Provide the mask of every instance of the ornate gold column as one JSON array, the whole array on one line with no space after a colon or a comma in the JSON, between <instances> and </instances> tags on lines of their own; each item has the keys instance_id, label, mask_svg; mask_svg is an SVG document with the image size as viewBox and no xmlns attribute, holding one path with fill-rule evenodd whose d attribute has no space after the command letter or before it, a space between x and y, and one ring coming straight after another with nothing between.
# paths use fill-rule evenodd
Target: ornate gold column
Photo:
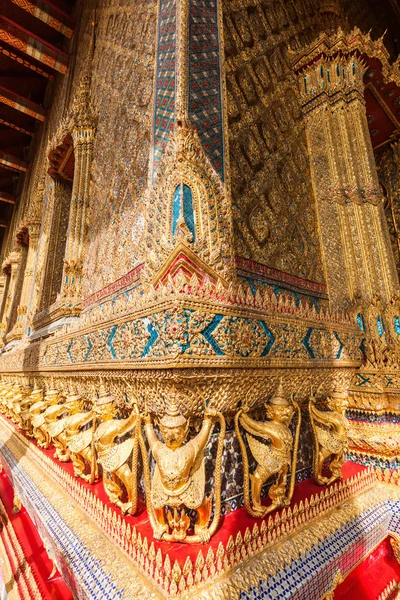
<instances>
[{"instance_id":1,"label":"ornate gold column","mask_svg":"<svg viewBox=\"0 0 400 600\"><path fill-rule=\"evenodd\" d=\"M387 302L398 288L398 280L385 219L374 157L368 127L365 108L363 78L365 67L352 41L355 36L360 46L360 32L353 32L347 35L340 32L332 37L322 36L308 52L294 63L299 77L300 97L306 124L307 139L310 156L311 174L317 202L326 275L331 302L337 305L346 305L358 296L367 302L376 294Z\"/></svg>"},{"instance_id":2,"label":"ornate gold column","mask_svg":"<svg viewBox=\"0 0 400 600\"><path fill-rule=\"evenodd\" d=\"M7 293L7 276L7 274L0 275L0 322L1 322L4 309L5 302Z\"/></svg>"},{"instance_id":3,"label":"ornate gold column","mask_svg":"<svg viewBox=\"0 0 400 600\"><path fill-rule=\"evenodd\" d=\"M36 220L30 220L25 225L29 238L29 243L26 263L20 301L17 311L17 320L10 336L10 341L21 339L26 332L27 326L27 318L28 308L34 272L35 261L37 254L40 231L40 221Z\"/></svg>"},{"instance_id":4,"label":"ornate gold column","mask_svg":"<svg viewBox=\"0 0 400 600\"><path fill-rule=\"evenodd\" d=\"M60 304L63 314L77 315L81 310L81 285L83 254L83 241L85 229L86 212L89 195L90 174L93 152L93 145L95 130L95 120L90 101L90 75L83 75L72 109L72 129L71 133L74 145L75 166L66 247L63 280L60 296Z\"/></svg>"},{"instance_id":5,"label":"ornate gold column","mask_svg":"<svg viewBox=\"0 0 400 600\"><path fill-rule=\"evenodd\" d=\"M9 282L8 290L3 313L2 321L0 325L0 330L2 335L6 335L13 302L16 285L19 266L21 258L21 249L18 245L9 255L3 263L2 267L3 273L9 274L10 279Z\"/></svg>"}]
</instances>

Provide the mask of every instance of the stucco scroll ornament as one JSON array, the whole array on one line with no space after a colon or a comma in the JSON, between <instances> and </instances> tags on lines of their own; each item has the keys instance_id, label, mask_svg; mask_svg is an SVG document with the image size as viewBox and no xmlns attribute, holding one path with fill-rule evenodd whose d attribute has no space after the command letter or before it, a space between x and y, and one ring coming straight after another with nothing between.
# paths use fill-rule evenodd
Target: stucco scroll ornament
<instances>
[{"instance_id":1,"label":"stucco scroll ornament","mask_svg":"<svg viewBox=\"0 0 400 600\"><path fill-rule=\"evenodd\" d=\"M244 499L245 507L249 515L253 517L261 517L283 505L289 505L294 491L295 476L301 421L301 411L299 406L293 399L291 404L284 396L282 382L280 382L277 392L265 406L269 421L258 421L248 416L249 407L246 402L238 411L235 416L235 430L242 453L244 473ZM266 481L273 475L277 475L276 481L271 487L268 494L272 502L269 506L262 506L261 501L262 488ZM249 473L249 461L246 447L241 433L240 426L245 430L250 451L255 460L257 465L253 474ZM298 418L295 435L288 429L296 408ZM286 493L287 478L289 469L291 469L291 475L288 489ZM250 480L251 482L251 498L250 495Z\"/></svg>"},{"instance_id":2,"label":"stucco scroll ornament","mask_svg":"<svg viewBox=\"0 0 400 600\"><path fill-rule=\"evenodd\" d=\"M313 395L310 396L309 403L309 410L314 442L313 467L314 475L317 483L321 485L328 485L334 481L342 479L342 468L344 461L344 456L348 446L349 428L349 423L345 415L345 412L349 404L346 393L340 390L335 390L327 400L329 411L322 411L316 408L313 402ZM324 463L331 457L329 468L331 474L330 477L323 475L323 469Z\"/></svg>"},{"instance_id":3,"label":"stucco scroll ornament","mask_svg":"<svg viewBox=\"0 0 400 600\"><path fill-rule=\"evenodd\" d=\"M94 434L94 441L98 463L101 465L103 473L102 479L104 488L111 503L115 504L125 514L135 514L137 510L137 481L139 446L139 440L138 431L141 425L140 415L136 405L127 419L115 418L117 413L117 398L107 392L102 384L99 396L93 407L99 423ZM122 501L126 492L127 502Z\"/></svg>"},{"instance_id":4,"label":"stucco scroll ornament","mask_svg":"<svg viewBox=\"0 0 400 600\"><path fill-rule=\"evenodd\" d=\"M156 464L153 476L151 478L146 448L142 436L140 440L144 466L147 508L155 538L172 542L197 543L207 543L218 528L221 511L221 471L223 447L226 427L223 414L206 406L201 429L197 435L185 443L189 429L189 420L180 412L180 405L185 403L186 398L177 393L168 400L165 413L158 423L164 441L160 441L154 432L152 416L144 414L145 430L150 449ZM217 453L215 461L215 479L214 490L215 502L213 519L210 524L212 501L205 494L205 464L204 449L208 441L215 419L219 420L220 430ZM196 511L197 515L194 525L194 534L187 533L191 525L191 520L185 509Z\"/></svg>"}]
</instances>

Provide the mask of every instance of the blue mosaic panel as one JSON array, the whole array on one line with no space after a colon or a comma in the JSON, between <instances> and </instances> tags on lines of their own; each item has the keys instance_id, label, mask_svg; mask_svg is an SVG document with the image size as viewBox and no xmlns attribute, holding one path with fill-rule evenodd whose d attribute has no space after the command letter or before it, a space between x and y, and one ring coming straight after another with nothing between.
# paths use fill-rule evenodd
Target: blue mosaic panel
<instances>
[{"instance_id":1,"label":"blue mosaic panel","mask_svg":"<svg viewBox=\"0 0 400 600\"><path fill-rule=\"evenodd\" d=\"M207 313L187 308L181 310L169 309L147 316L128 320L124 323L99 327L93 331L85 333L77 333L73 338L61 339L49 344L45 349L42 359L44 365L67 365L81 363L95 363L99 361L114 361L150 359L163 357L184 355L189 356L226 356L239 359L252 358L284 358L288 359L299 358L309 360L360 360L359 336L351 332L337 332L300 324L252 319L237 316ZM26 354L26 361L33 351L31 347Z\"/></svg>"},{"instance_id":2,"label":"blue mosaic panel","mask_svg":"<svg viewBox=\"0 0 400 600\"><path fill-rule=\"evenodd\" d=\"M189 115L192 123L198 131L203 147L215 169L224 180L223 139L223 126L221 92L221 79L219 49L218 11L218 0L191 0L189 12Z\"/></svg>"},{"instance_id":3,"label":"blue mosaic panel","mask_svg":"<svg viewBox=\"0 0 400 600\"><path fill-rule=\"evenodd\" d=\"M396 316L394 320L395 327L396 331L396 333L400 335L400 317Z\"/></svg>"},{"instance_id":4,"label":"blue mosaic panel","mask_svg":"<svg viewBox=\"0 0 400 600\"><path fill-rule=\"evenodd\" d=\"M176 4L175 0L160 0L159 11L158 43L157 58L155 103L154 124L153 172L153 176L157 168L161 159L169 139L174 123L175 91L176 43Z\"/></svg>"}]
</instances>

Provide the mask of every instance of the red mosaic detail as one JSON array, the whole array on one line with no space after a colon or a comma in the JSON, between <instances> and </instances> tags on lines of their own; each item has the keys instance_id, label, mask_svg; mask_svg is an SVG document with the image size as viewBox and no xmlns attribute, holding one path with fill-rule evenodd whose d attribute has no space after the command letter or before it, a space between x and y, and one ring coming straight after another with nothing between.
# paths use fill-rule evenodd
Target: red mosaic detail
<instances>
[{"instance_id":1,"label":"red mosaic detail","mask_svg":"<svg viewBox=\"0 0 400 600\"><path fill-rule=\"evenodd\" d=\"M139 279L139 276L144 267L144 263L136 267L119 279L85 299L83 302L83 307L87 308L91 306L95 303L109 296L118 292L127 287Z\"/></svg>"},{"instance_id":2,"label":"red mosaic detail","mask_svg":"<svg viewBox=\"0 0 400 600\"><path fill-rule=\"evenodd\" d=\"M326 285L325 284L312 281L296 276L284 272L242 257L237 256L235 259L236 264L240 273L247 276L251 275L260 277L277 284L281 284L285 286L289 286L297 291L312 293L315 295L325 295L327 290Z\"/></svg>"},{"instance_id":3,"label":"red mosaic detail","mask_svg":"<svg viewBox=\"0 0 400 600\"><path fill-rule=\"evenodd\" d=\"M13 513L14 490L4 470L0 475L0 498L4 506L6 513L1 515L3 521L0 533L1 539L6 551L8 560L13 573L20 598L37 598L37 590L39 590L41 600L74 600L71 593L57 570L52 574L53 564L45 549L41 538L35 526L24 507L17 513ZM36 589L24 574L29 570L37 587ZM8 519L8 526L4 528L4 518Z\"/></svg>"},{"instance_id":4,"label":"red mosaic detail","mask_svg":"<svg viewBox=\"0 0 400 600\"><path fill-rule=\"evenodd\" d=\"M389 537L387 537L377 548L354 569L336 589L333 596L334 600L376 600L389 584L393 581L400 582L400 566L397 562L394 556ZM389 594L386 600L393 600L398 596Z\"/></svg>"}]
</instances>

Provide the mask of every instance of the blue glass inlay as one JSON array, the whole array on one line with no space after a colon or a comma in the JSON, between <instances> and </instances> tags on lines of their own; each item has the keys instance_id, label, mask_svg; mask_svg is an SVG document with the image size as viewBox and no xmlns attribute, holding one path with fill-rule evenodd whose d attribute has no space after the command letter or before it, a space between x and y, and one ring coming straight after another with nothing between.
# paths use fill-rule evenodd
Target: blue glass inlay
<instances>
[{"instance_id":1,"label":"blue glass inlay","mask_svg":"<svg viewBox=\"0 0 400 600\"><path fill-rule=\"evenodd\" d=\"M86 336L87 346L87 352L84 358L84 363L88 358L92 349L93 345L89 336L89 335Z\"/></svg>"},{"instance_id":2,"label":"blue glass inlay","mask_svg":"<svg viewBox=\"0 0 400 600\"><path fill-rule=\"evenodd\" d=\"M111 353L113 359L117 359L118 358L114 347L113 346L113 340L116 332L118 328L118 325L115 325L112 329L110 333L109 337L107 341L107 345Z\"/></svg>"},{"instance_id":3,"label":"blue glass inlay","mask_svg":"<svg viewBox=\"0 0 400 600\"><path fill-rule=\"evenodd\" d=\"M145 318L144 321L147 326L147 329L150 334L150 337L146 344L145 348L143 350L141 357L142 358L146 357L150 351L151 348L159 336L158 332L147 318Z\"/></svg>"},{"instance_id":4,"label":"blue glass inlay","mask_svg":"<svg viewBox=\"0 0 400 600\"><path fill-rule=\"evenodd\" d=\"M224 352L222 350L219 346L217 342L212 336L213 331L215 330L224 317L225 315L217 314L209 325L201 332L204 337L209 343L212 347L216 355L223 356Z\"/></svg>"},{"instance_id":5,"label":"blue glass inlay","mask_svg":"<svg viewBox=\"0 0 400 600\"><path fill-rule=\"evenodd\" d=\"M337 340L338 341L340 345L336 356L336 359L340 359L344 346L337 333L338 332L334 332L334 335Z\"/></svg>"},{"instance_id":6,"label":"blue glass inlay","mask_svg":"<svg viewBox=\"0 0 400 600\"><path fill-rule=\"evenodd\" d=\"M269 338L269 340L261 355L261 357L263 357L267 356L271 349L275 341L275 338L273 334L264 322L265 321L259 321L260 324L265 332Z\"/></svg>"},{"instance_id":7,"label":"blue glass inlay","mask_svg":"<svg viewBox=\"0 0 400 600\"><path fill-rule=\"evenodd\" d=\"M396 333L400 335L400 317L398 316L396 316L394 320L395 327Z\"/></svg>"},{"instance_id":8,"label":"blue glass inlay","mask_svg":"<svg viewBox=\"0 0 400 600\"><path fill-rule=\"evenodd\" d=\"M313 351L309 344L310 339L313 331L313 328L309 328L306 335L302 341L302 343L306 349L310 357L313 359L315 358L314 352Z\"/></svg>"},{"instance_id":9,"label":"blue glass inlay","mask_svg":"<svg viewBox=\"0 0 400 600\"><path fill-rule=\"evenodd\" d=\"M177 224L182 210L182 204L183 206L183 217L187 226L193 237L194 242L196 238L195 223L192 192L189 186L182 184L176 187L174 195L173 204L172 235L175 236Z\"/></svg>"},{"instance_id":10,"label":"blue glass inlay","mask_svg":"<svg viewBox=\"0 0 400 600\"><path fill-rule=\"evenodd\" d=\"M358 313L357 318L357 323L361 331L365 331L365 324L364 319L361 313Z\"/></svg>"},{"instance_id":11,"label":"blue glass inlay","mask_svg":"<svg viewBox=\"0 0 400 600\"><path fill-rule=\"evenodd\" d=\"M381 338L384 332L384 327L383 322L381 316L378 316L377 321L377 325L378 333Z\"/></svg>"}]
</instances>

